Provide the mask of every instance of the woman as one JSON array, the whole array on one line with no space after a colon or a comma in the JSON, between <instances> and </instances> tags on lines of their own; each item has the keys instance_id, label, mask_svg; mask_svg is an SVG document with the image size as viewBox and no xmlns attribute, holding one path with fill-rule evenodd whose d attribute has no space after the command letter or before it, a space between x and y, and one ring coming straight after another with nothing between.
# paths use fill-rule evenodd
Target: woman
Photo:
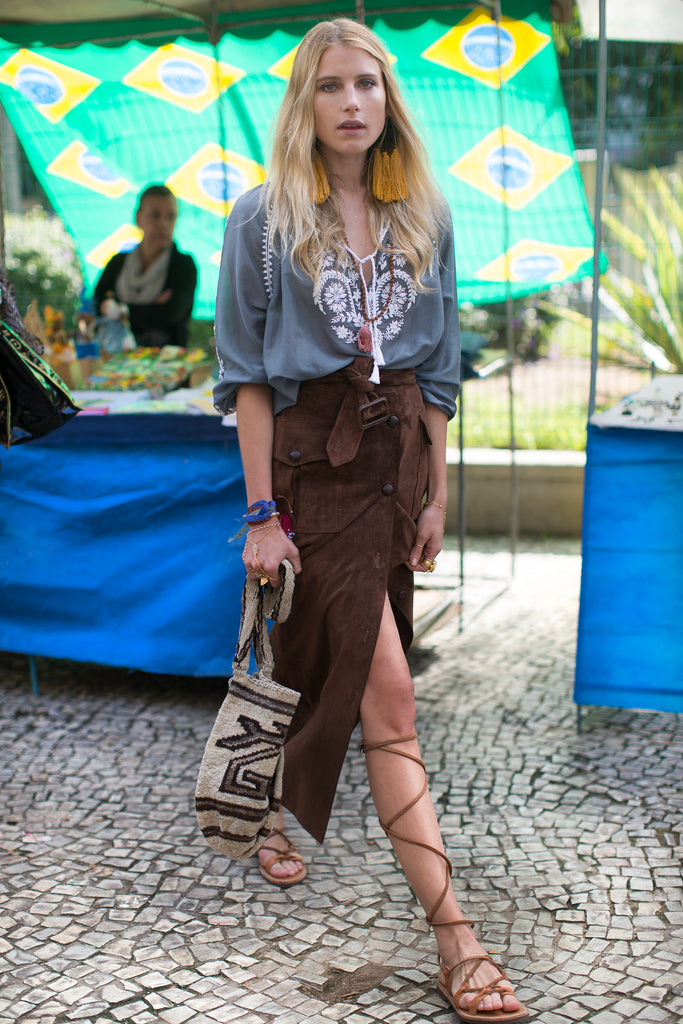
<instances>
[{"instance_id":1,"label":"woman","mask_svg":"<svg viewBox=\"0 0 683 1024\"><path fill-rule=\"evenodd\" d=\"M411 640L413 573L433 570L442 543L446 500L446 427L458 390L459 350L452 229L445 202L434 186L382 44L368 29L345 19L312 28L299 47L277 125L270 177L265 186L241 196L227 224L217 301L216 337L222 377L214 392L217 408L225 413L235 408L251 521L243 556L248 575L279 584L279 564L287 558L298 573L292 615L272 630L277 681L302 693L286 745L283 803L319 842L323 840L350 733L360 718L371 792L382 824L435 933L439 952L439 989L464 1021L520 1021L527 1017L503 973L482 950L457 904L414 730L414 689L404 653ZM281 887L301 881L307 873L301 857L285 835L283 815L259 855L262 875Z\"/></svg>"},{"instance_id":2,"label":"woman","mask_svg":"<svg viewBox=\"0 0 683 1024\"><path fill-rule=\"evenodd\" d=\"M172 239L177 217L177 202L170 189L163 185L151 185L142 192L139 198L135 217L137 225L143 233L142 241L131 251L119 253L112 257L104 269L95 289L96 306L99 313L109 295L129 307L131 329L138 345L159 346L166 344L187 346L188 323L191 317L198 271L191 255L179 251Z\"/></svg>"}]
</instances>

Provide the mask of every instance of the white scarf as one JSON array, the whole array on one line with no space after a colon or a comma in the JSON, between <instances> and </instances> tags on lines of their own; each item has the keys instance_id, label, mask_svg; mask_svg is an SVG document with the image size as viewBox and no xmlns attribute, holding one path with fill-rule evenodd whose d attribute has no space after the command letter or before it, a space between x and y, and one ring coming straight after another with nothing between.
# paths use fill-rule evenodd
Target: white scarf
<instances>
[{"instance_id":1,"label":"white scarf","mask_svg":"<svg viewBox=\"0 0 683 1024\"><path fill-rule=\"evenodd\" d=\"M116 294L120 301L133 305L153 303L163 291L168 272L172 246L168 247L143 271L141 248L138 244L125 258L116 282Z\"/></svg>"}]
</instances>

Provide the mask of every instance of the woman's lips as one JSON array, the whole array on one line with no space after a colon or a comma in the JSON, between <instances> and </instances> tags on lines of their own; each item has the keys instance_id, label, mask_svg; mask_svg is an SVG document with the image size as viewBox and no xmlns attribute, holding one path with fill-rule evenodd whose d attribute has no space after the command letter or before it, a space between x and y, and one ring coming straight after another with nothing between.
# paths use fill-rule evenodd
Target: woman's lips
<instances>
[{"instance_id":1,"label":"woman's lips","mask_svg":"<svg viewBox=\"0 0 683 1024\"><path fill-rule=\"evenodd\" d=\"M363 122L356 120L349 120L342 122L339 126L339 130L346 132L352 132L362 130L364 126Z\"/></svg>"}]
</instances>

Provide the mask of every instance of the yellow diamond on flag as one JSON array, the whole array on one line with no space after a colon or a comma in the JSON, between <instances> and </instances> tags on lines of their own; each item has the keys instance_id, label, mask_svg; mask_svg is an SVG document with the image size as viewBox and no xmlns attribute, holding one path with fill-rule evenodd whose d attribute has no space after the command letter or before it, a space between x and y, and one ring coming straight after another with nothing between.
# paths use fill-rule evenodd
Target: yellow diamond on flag
<instances>
[{"instance_id":1,"label":"yellow diamond on flag","mask_svg":"<svg viewBox=\"0 0 683 1024\"><path fill-rule=\"evenodd\" d=\"M128 180L121 176L96 154L90 150L81 141L73 141L47 165L46 172L76 183L110 198L119 198L134 187Z\"/></svg>"},{"instance_id":2,"label":"yellow diamond on flag","mask_svg":"<svg viewBox=\"0 0 683 1024\"><path fill-rule=\"evenodd\" d=\"M123 84L195 113L199 113L216 100L220 92L225 91L245 75L245 71L222 61L217 61L191 49L172 43L158 48L122 78Z\"/></svg>"},{"instance_id":3,"label":"yellow diamond on flag","mask_svg":"<svg viewBox=\"0 0 683 1024\"><path fill-rule=\"evenodd\" d=\"M485 8L479 7L422 52L423 58L476 79L493 88L499 88L501 80L506 81L514 76L543 48L551 42L551 36L540 32L525 21L503 16L498 26Z\"/></svg>"},{"instance_id":4,"label":"yellow diamond on flag","mask_svg":"<svg viewBox=\"0 0 683 1024\"><path fill-rule=\"evenodd\" d=\"M129 223L122 225L104 239L86 255L87 262L99 268L103 268L114 255L119 252L132 250L142 240L142 232L138 227Z\"/></svg>"},{"instance_id":5,"label":"yellow diamond on flag","mask_svg":"<svg viewBox=\"0 0 683 1024\"><path fill-rule=\"evenodd\" d=\"M228 215L238 196L250 188L262 183L265 179L265 169L255 161L233 152L224 150L218 143L206 143L197 153L177 169L166 181L177 197L210 212L224 217Z\"/></svg>"},{"instance_id":6,"label":"yellow diamond on flag","mask_svg":"<svg viewBox=\"0 0 683 1024\"><path fill-rule=\"evenodd\" d=\"M288 81L290 76L295 56L298 50L300 43L296 47L280 58L268 68L268 73L283 80Z\"/></svg>"},{"instance_id":7,"label":"yellow diamond on flag","mask_svg":"<svg viewBox=\"0 0 683 1024\"><path fill-rule=\"evenodd\" d=\"M214 251L210 258L210 262L216 266L220 267L222 255L222 250L219 249Z\"/></svg>"},{"instance_id":8,"label":"yellow diamond on flag","mask_svg":"<svg viewBox=\"0 0 683 1024\"><path fill-rule=\"evenodd\" d=\"M498 282L506 281L531 284L550 283L564 280L578 271L579 267L593 256L593 247L558 245L526 238L519 241L505 253L489 263L474 275L479 280Z\"/></svg>"},{"instance_id":9,"label":"yellow diamond on flag","mask_svg":"<svg viewBox=\"0 0 683 1024\"><path fill-rule=\"evenodd\" d=\"M57 123L88 96L100 83L100 79L50 59L26 49L20 49L0 67L0 83L8 85L16 90L52 123Z\"/></svg>"},{"instance_id":10,"label":"yellow diamond on flag","mask_svg":"<svg viewBox=\"0 0 683 1024\"><path fill-rule=\"evenodd\" d=\"M572 157L538 145L509 126L505 125L495 129L449 168L451 174L501 202L506 202L511 209L519 210L536 197L573 163Z\"/></svg>"}]
</instances>

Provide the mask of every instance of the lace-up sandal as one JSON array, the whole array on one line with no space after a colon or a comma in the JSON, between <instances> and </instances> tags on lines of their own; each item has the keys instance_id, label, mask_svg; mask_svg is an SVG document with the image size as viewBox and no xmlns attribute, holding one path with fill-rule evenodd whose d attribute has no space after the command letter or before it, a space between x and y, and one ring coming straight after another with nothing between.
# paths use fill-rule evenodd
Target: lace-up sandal
<instances>
[{"instance_id":1,"label":"lace-up sandal","mask_svg":"<svg viewBox=\"0 0 683 1024\"><path fill-rule=\"evenodd\" d=\"M447 965L439 954L439 966L445 981L437 980L437 989L465 1024L517 1024L530 1018L526 1007L522 1006L513 1011L499 1010L478 1010L481 1001L494 993L502 998L506 995L515 995L510 988L500 986L508 980L506 974L486 953L456 961L452 966ZM396 748L394 744L411 741L417 739L417 733L376 743L362 743L361 748L364 753L375 750L380 750L406 758L418 764L425 774L425 781L418 795L386 822L380 821L380 825L388 837L428 850L444 863L445 877L444 886L434 905L426 915L426 921L432 927L473 926L473 922L463 919L438 922L434 919L451 888L452 864L444 853L431 845L397 832L393 827L399 819L415 806L427 791L428 785L424 762L417 756ZM485 963L491 965L500 975L493 982L480 986L470 986L468 983L479 967ZM455 971L470 964L474 965L465 971L463 980L456 992L451 993L451 979ZM470 1007L466 1009L458 1005L458 1000L469 994L474 995Z\"/></svg>"},{"instance_id":2,"label":"lace-up sandal","mask_svg":"<svg viewBox=\"0 0 683 1024\"><path fill-rule=\"evenodd\" d=\"M303 881L307 875L307 868L301 856L295 846L282 830L274 827L269 834L268 839L276 835L280 836L287 845L286 851L266 843L260 849L269 851L273 854L263 863L259 862L259 871L267 881L277 886L285 888ZM274 864L286 861L294 861L300 864L299 870L292 875L282 876L272 874L270 870Z\"/></svg>"},{"instance_id":3,"label":"lace-up sandal","mask_svg":"<svg viewBox=\"0 0 683 1024\"><path fill-rule=\"evenodd\" d=\"M464 959L449 967L439 955L439 965L445 981L437 980L437 988L441 995L451 1006L460 1019L467 1024L511 1024L528 1020L529 1014L527 1008L521 1005L515 1011L497 1010L478 1010L483 999L490 995L497 994L502 998L506 995L513 995L511 988L501 987L508 979L504 971L486 953ZM467 984L480 966L485 963L489 964L499 973L499 977L492 982L481 986ZM464 979L454 993L451 988L452 975L460 968L465 969ZM460 1006L458 1001L469 994L473 995L472 1001L467 1009Z\"/></svg>"}]
</instances>

